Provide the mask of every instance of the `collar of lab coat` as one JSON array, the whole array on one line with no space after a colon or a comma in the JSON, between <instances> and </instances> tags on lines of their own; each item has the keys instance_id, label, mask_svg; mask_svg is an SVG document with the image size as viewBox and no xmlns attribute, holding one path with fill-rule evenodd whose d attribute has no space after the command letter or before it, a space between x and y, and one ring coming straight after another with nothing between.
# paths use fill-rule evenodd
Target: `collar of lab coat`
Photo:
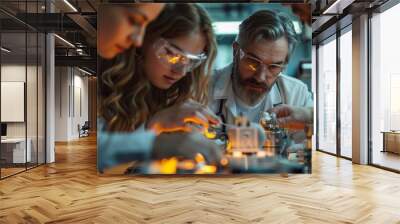
<instances>
[{"instance_id":1,"label":"collar of lab coat","mask_svg":"<svg viewBox=\"0 0 400 224\"><path fill-rule=\"evenodd\" d=\"M213 98L215 100L228 99L230 94L231 95L233 94L232 83L232 70L233 64L231 64L216 72L215 77L214 91Z\"/></svg>"},{"instance_id":2,"label":"collar of lab coat","mask_svg":"<svg viewBox=\"0 0 400 224\"><path fill-rule=\"evenodd\" d=\"M217 100L217 101L225 99L226 100L225 107L231 112L233 116L238 116L237 112L235 99L235 95L233 91L232 74L232 70L233 64L231 64L213 74L216 75L214 87L213 100ZM282 79L278 78L277 82L274 84L269 93L267 93L265 100L267 101L262 111L266 111L272 107L277 104L283 103L282 97L280 92L283 91L283 86Z\"/></svg>"},{"instance_id":3,"label":"collar of lab coat","mask_svg":"<svg viewBox=\"0 0 400 224\"><path fill-rule=\"evenodd\" d=\"M221 100L225 100L225 103L224 108L234 116L237 116L236 104L235 101L234 97L235 97L232 86L232 70L233 64L231 64L216 72L216 74L214 88L213 100L219 101Z\"/></svg>"}]
</instances>

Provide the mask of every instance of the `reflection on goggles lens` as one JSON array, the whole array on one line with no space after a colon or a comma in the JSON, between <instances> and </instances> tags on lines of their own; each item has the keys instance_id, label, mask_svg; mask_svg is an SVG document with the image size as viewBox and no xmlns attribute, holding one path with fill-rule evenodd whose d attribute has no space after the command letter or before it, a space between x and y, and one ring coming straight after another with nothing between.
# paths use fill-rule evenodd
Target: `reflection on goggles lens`
<instances>
[{"instance_id":1,"label":"reflection on goggles lens","mask_svg":"<svg viewBox=\"0 0 400 224\"><path fill-rule=\"evenodd\" d=\"M207 56L203 53L199 55L196 55L185 53L170 44L164 39L160 39L153 45L156 51L156 55L160 60L162 62L166 65L175 68L183 69L187 72L191 71L197 67L206 60Z\"/></svg>"},{"instance_id":2,"label":"reflection on goggles lens","mask_svg":"<svg viewBox=\"0 0 400 224\"><path fill-rule=\"evenodd\" d=\"M265 64L257 59L249 55L241 49L240 50L240 59L245 63L247 67L251 72L255 72L265 66L273 75L276 75L280 73L285 67L285 65L283 64Z\"/></svg>"}]
</instances>

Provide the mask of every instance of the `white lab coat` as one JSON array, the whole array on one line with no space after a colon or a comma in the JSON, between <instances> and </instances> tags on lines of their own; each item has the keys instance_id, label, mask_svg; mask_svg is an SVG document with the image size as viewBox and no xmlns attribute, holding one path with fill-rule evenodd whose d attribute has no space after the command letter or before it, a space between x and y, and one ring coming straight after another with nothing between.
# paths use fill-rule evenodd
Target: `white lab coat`
<instances>
[{"instance_id":1,"label":"white lab coat","mask_svg":"<svg viewBox=\"0 0 400 224\"><path fill-rule=\"evenodd\" d=\"M222 112L226 120L225 122L229 124L234 124L234 117L238 115L236 105L235 97L232 86L232 80L231 76L232 70L232 63L226 67L220 70L215 71L211 78L209 88L209 101L208 105L213 112L217 113ZM299 107L313 107L313 101L311 92L309 92L307 86L302 81L280 73L280 76L267 95L265 99L266 101L263 111L266 111L278 104L286 104ZM220 105L222 101L225 101L222 107L220 112Z\"/></svg>"}]
</instances>

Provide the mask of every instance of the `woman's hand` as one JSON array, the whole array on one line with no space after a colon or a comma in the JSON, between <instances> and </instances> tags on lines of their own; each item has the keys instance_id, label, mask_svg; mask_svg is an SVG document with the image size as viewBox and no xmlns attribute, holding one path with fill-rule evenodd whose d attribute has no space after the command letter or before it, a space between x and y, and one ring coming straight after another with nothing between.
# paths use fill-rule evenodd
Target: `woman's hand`
<instances>
[{"instance_id":1,"label":"woman's hand","mask_svg":"<svg viewBox=\"0 0 400 224\"><path fill-rule=\"evenodd\" d=\"M187 159L195 159L196 155L200 154L204 157L208 164L218 164L221 159L222 155L222 150L218 148L216 144L206 138L202 135L198 133L173 132L175 133L164 133L157 136L153 148L152 155L152 159L159 159L173 157L181 157Z\"/></svg>"},{"instance_id":2,"label":"woman's hand","mask_svg":"<svg viewBox=\"0 0 400 224\"><path fill-rule=\"evenodd\" d=\"M152 130L157 134L164 132L170 132L179 131L190 132L196 129L201 129L198 131L203 131L208 128L210 124L218 125L220 122L219 117L212 112L209 108L199 103L192 100L186 102L179 105L175 105L158 112L149 120L147 127Z\"/></svg>"}]
</instances>

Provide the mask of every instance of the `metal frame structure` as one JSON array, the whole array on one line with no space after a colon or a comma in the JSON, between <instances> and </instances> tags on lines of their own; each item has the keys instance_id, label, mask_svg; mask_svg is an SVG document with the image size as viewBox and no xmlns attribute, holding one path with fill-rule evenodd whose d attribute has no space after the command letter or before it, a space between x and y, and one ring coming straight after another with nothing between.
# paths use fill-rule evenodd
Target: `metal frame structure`
<instances>
[{"instance_id":1,"label":"metal frame structure","mask_svg":"<svg viewBox=\"0 0 400 224\"><path fill-rule=\"evenodd\" d=\"M47 141L45 140L47 135L46 124L47 126L46 118L47 116L45 108L47 107L46 103L47 87L46 89L47 82L45 81L47 76L46 61L47 48L47 44L46 37L47 33L41 32L35 28L26 23L1 9L2 12L8 15L13 19L23 24L25 29L21 34L25 34L25 78L24 109L25 143L25 165L23 170L16 172L6 176L3 176L2 169L4 169L0 167L0 180L13 176L26 171L40 166L46 163L47 159L47 155L46 151L47 147ZM29 163L29 167L27 162L28 158L27 151L28 129L28 125L27 96L27 92L28 70L27 66L28 64L28 34L28 30L32 30L36 35L36 92L37 106L39 103L39 68L38 70L39 62L39 32L44 34L42 43L43 45L44 51L41 51L44 62L44 67L42 71L43 80L44 88L43 110L44 114L42 122L44 123L43 150L42 148L43 156L43 163L39 163L39 106L36 107L36 141L37 145L36 150L37 150L35 163ZM2 34L8 32L0 32L0 46L1 44L1 38ZM35 6L38 12L38 8L39 0L36 0L37 5ZM25 10L27 10L27 1L25 1ZM0 54L0 68L1 66L2 58ZM1 154L1 143L0 145L0 156ZM1 70L0 72L0 82L1 80Z\"/></svg>"}]
</instances>

